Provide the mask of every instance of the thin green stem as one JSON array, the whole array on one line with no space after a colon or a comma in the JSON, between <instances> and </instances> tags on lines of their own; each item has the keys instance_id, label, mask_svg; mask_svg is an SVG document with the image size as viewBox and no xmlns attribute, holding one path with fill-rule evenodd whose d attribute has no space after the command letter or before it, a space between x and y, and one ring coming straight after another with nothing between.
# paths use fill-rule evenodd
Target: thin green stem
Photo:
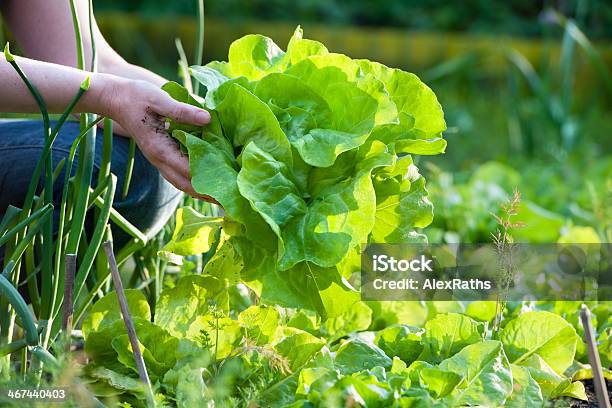
<instances>
[{"instance_id":1,"label":"thin green stem","mask_svg":"<svg viewBox=\"0 0 612 408\"><path fill-rule=\"evenodd\" d=\"M104 122L102 157L100 166L98 174L98 184L102 183L110 176L113 144L113 121L107 118L104 118Z\"/></svg>"},{"instance_id":2,"label":"thin green stem","mask_svg":"<svg viewBox=\"0 0 612 408\"><path fill-rule=\"evenodd\" d=\"M70 183L71 172L77 150L81 142L90 129L91 129L104 118L99 118L92 122L83 130L77 136L73 142L70 149L65 171L60 206L60 215L56 245L55 256L55 262L54 275L59 278L61 274L63 253L64 233L65 220L67 215L68 195ZM59 279L56 279L53 291L53 300L51 304L55 304L55 300L59 291Z\"/></svg>"},{"instance_id":3,"label":"thin green stem","mask_svg":"<svg viewBox=\"0 0 612 408\"><path fill-rule=\"evenodd\" d=\"M53 205L49 203L37 210L28 217L20 221L13 227L0 237L0 247L4 245L7 241L26 227L41 218L45 216L53 209Z\"/></svg>"},{"instance_id":4,"label":"thin green stem","mask_svg":"<svg viewBox=\"0 0 612 408\"><path fill-rule=\"evenodd\" d=\"M197 14L198 18L197 45L195 59L195 65L202 65L203 60L204 46L205 31L204 12L204 0L198 0L198 12ZM194 88L194 93L198 96L200 87L199 81L195 81Z\"/></svg>"},{"instance_id":5,"label":"thin green stem","mask_svg":"<svg viewBox=\"0 0 612 408\"><path fill-rule=\"evenodd\" d=\"M81 261L78 271L75 276L74 287L74 299L78 299L83 288L97 254L105 236L106 227L109 221L113 200L115 194L117 181L116 176L112 175L108 184L104 198L104 205L101 209L99 217L90 242L85 254ZM59 306L63 300L60 298L56 309L59 313Z\"/></svg>"},{"instance_id":6,"label":"thin green stem","mask_svg":"<svg viewBox=\"0 0 612 408\"><path fill-rule=\"evenodd\" d=\"M123 185L122 194L122 198L125 199L128 194L131 181L134 164L136 149L136 144L133 138L131 137L129 147L129 152L126 171L124 180Z\"/></svg>"},{"instance_id":7,"label":"thin green stem","mask_svg":"<svg viewBox=\"0 0 612 408\"><path fill-rule=\"evenodd\" d=\"M10 343L8 343L2 346L0 346L0 356L5 356L13 353L28 346L28 343L26 338L22 338L17 340Z\"/></svg>"},{"instance_id":8,"label":"thin green stem","mask_svg":"<svg viewBox=\"0 0 612 408\"><path fill-rule=\"evenodd\" d=\"M75 35L77 55L77 68L83 70L85 69L84 62L84 54L80 23L77 12L75 0L69 0L70 6L71 14Z\"/></svg>"},{"instance_id":9,"label":"thin green stem","mask_svg":"<svg viewBox=\"0 0 612 408\"><path fill-rule=\"evenodd\" d=\"M17 290L9 280L4 276L6 272L12 270L15 265L14 261L10 261L7 267L0 276L0 292L5 297L6 297L20 319L25 332L25 338L28 345L34 345L38 344L38 333L34 319L29 310L27 305Z\"/></svg>"},{"instance_id":10,"label":"thin green stem","mask_svg":"<svg viewBox=\"0 0 612 408\"><path fill-rule=\"evenodd\" d=\"M179 57L179 63L180 75L183 81L183 84L187 90L191 93L193 93L193 87L189 70L189 65L184 48L182 42L180 38L175 38L175 44Z\"/></svg>"}]
</instances>

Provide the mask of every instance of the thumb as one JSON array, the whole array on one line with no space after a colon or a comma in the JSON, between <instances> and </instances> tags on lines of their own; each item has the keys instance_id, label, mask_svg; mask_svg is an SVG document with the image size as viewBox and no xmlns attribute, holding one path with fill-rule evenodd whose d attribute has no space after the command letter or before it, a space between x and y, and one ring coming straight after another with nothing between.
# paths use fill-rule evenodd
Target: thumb
<instances>
[{"instance_id":1,"label":"thumb","mask_svg":"<svg viewBox=\"0 0 612 408\"><path fill-rule=\"evenodd\" d=\"M197 125L204 125L209 123L211 118L210 114L205 110L195 106L176 101L169 96L160 102L157 111L159 115L169 118L177 122L181 123Z\"/></svg>"}]
</instances>

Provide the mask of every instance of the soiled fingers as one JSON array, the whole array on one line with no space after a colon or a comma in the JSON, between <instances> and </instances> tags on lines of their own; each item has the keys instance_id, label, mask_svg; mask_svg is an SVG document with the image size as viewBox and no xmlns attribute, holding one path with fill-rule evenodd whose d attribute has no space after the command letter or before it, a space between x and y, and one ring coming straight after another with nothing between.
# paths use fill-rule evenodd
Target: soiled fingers
<instances>
[{"instance_id":1,"label":"soiled fingers","mask_svg":"<svg viewBox=\"0 0 612 408\"><path fill-rule=\"evenodd\" d=\"M193 187L189 167L189 161L186 155L181 152L177 144L168 135L157 133L152 138L155 142L155 146L153 149L151 161L160 171L165 178L178 189L185 192L193 197L217 204L220 204L211 197L197 193Z\"/></svg>"}]
</instances>

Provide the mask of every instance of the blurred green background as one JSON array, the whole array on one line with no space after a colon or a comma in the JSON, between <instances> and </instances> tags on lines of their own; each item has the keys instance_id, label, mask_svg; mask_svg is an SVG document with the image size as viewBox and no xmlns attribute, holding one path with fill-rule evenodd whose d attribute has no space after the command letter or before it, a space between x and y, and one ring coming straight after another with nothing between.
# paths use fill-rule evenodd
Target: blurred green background
<instances>
[{"instance_id":1,"label":"blurred green background","mask_svg":"<svg viewBox=\"0 0 612 408\"><path fill-rule=\"evenodd\" d=\"M423 1L409 0L364 1L350 0L210 0L205 2L206 20L205 60L226 60L229 43L247 33L265 34L284 48L296 25L302 25L306 37L322 41L330 50L358 58L370 58L417 74L435 91L445 111L448 126L446 155L422 159L418 164L427 179L432 200L436 206L434 226L427 229L432 241L488 241L496 226L492 213L497 213L516 187L522 194L522 203L518 217L527 224L513 233L517 239L533 242L563 240L612 242L612 3L608 0L564 0L546 1L512 0ZM174 80L178 80L176 38L181 40L190 61L194 58L197 0L94 0L94 6L101 29L111 43L127 60L150 68Z\"/></svg>"}]
</instances>

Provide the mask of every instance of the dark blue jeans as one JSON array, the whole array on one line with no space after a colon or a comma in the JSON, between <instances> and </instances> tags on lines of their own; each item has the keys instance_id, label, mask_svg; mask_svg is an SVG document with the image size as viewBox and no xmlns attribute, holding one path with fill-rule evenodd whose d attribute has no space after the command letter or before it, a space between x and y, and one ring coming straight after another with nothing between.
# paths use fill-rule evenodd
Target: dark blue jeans
<instances>
[{"instance_id":1,"label":"dark blue jeans","mask_svg":"<svg viewBox=\"0 0 612 408\"><path fill-rule=\"evenodd\" d=\"M181 193L165 180L137 148L129 193L126 198L122 199L122 190L126 171L129 148L129 139L119 136L114 136L111 169L118 179L114 208L128 220L150 237L159 232L172 214L181 199ZM0 220L9 204L21 208L35 166L44 145L42 122L33 120L0 120ZM53 163L54 167L63 159L68 158L70 147L74 139L79 133L79 124L75 122L68 122L62 128L55 142L52 151ZM98 173L102 155L102 131L98 129L94 165L93 184L97 183ZM58 211L64 177L65 168L54 186L54 204L56 209L54 226L57 230ZM124 244L130 237L113 226L113 235L117 246ZM91 218L88 223L88 230L92 227ZM41 176L40 189L45 180ZM76 171L76 162L71 171Z\"/></svg>"}]
</instances>

